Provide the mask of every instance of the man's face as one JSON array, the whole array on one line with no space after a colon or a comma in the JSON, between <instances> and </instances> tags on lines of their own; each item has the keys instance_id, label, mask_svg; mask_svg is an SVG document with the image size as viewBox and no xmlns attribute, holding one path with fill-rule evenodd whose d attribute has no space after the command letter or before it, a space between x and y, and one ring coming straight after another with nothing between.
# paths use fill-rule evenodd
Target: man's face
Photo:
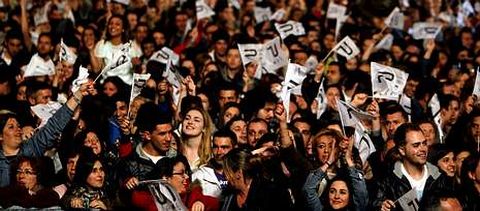
<instances>
[{"instance_id":1,"label":"man's face","mask_svg":"<svg viewBox=\"0 0 480 211\"><path fill-rule=\"evenodd\" d=\"M182 34L185 30L187 25L188 16L185 14L180 14L175 17L175 23L177 27L178 31L178 32L182 32Z\"/></svg>"},{"instance_id":2,"label":"man's face","mask_svg":"<svg viewBox=\"0 0 480 211\"><path fill-rule=\"evenodd\" d=\"M230 69L235 70L240 68L241 66L241 61L239 51L238 49L231 49L229 50L228 50L226 59L227 67Z\"/></svg>"},{"instance_id":3,"label":"man's face","mask_svg":"<svg viewBox=\"0 0 480 211\"><path fill-rule=\"evenodd\" d=\"M76 156L69 158L68 157L67 164L67 176L69 180L69 181L73 181L74 176L75 174L76 166L79 156L80 155L76 155Z\"/></svg>"},{"instance_id":4,"label":"man's face","mask_svg":"<svg viewBox=\"0 0 480 211\"><path fill-rule=\"evenodd\" d=\"M158 124L155 128L155 130L148 134L147 135L147 139L150 139L151 143L153 147L159 154L163 154L167 152L169 150L171 139L172 141L172 128L171 124Z\"/></svg>"},{"instance_id":5,"label":"man's face","mask_svg":"<svg viewBox=\"0 0 480 211\"><path fill-rule=\"evenodd\" d=\"M12 38L13 39L9 39L6 44L8 45L6 47L8 52L13 58L15 56L21 51L22 47L22 41L20 39Z\"/></svg>"},{"instance_id":6,"label":"man's face","mask_svg":"<svg viewBox=\"0 0 480 211\"><path fill-rule=\"evenodd\" d=\"M305 64L308 58L308 54L304 52L298 52L294 54L295 63L302 65L306 65Z\"/></svg>"},{"instance_id":7,"label":"man's face","mask_svg":"<svg viewBox=\"0 0 480 211\"><path fill-rule=\"evenodd\" d=\"M406 122L406 119L403 117L401 112L394 112L396 113L386 115L386 124L387 134L389 138L393 138L393 136L397 128L402 124Z\"/></svg>"},{"instance_id":8,"label":"man's face","mask_svg":"<svg viewBox=\"0 0 480 211\"><path fill-rule=\"evenodd\" d=\"M226 52L228 45L227 47L227 42L224 40L217 40L214 45L214 49L216 54L219 56L225 56Z\"/></svg>"},{"instance_id":9,"label":"man's face","mask_svg":"<svg viewBox=\"0 0 480 211\"><path fill-rule=\"evenodd\" d=\"M237 102L238 100L237 96L236 95L236 91L234 90L220 90L219 95L219 105L221 110L223 110L225 104L229 102Z\"/></svg>"},{"instance_id":10,"label":"man's face","mask_svg":"<svg viewBox=\"0 0 480 211\"><path fill-rule=\"evenodd\" d=\"M413 165L420 166L424 165L427 161L428 150L427 143L423 134L422 131L409 131L406 135L405 146L401 147L400 148L400 152L404 158L404 161L406 161Z\"/></svg>"},{"instance_id":11,"label":"man's face","mask_svg":"<svg viewBox=\"0 0 480 211\"><path fill-rule=\"evenodd\" d=\"M257 113L257 118L259 118L263 119L268 122L269 122L273 119L274 115L275 104L271 103L266 103L263 108L259 109Z\"/></svg>"},{"instance_id":12,"label":"man's face","mask_svg":"<svg viewBox=\"0 0 480 211\"><path fill-rule=\"evenodd\" d=\"M311 130L310 132L311 127L308 123L302 122L297 122L294 124L294 128L295 127L299 130L302 135L303 140L304 144L304 146L307 146L310 138L311 138Z\"/></svg>"},{"instance_id":13,"label":"man's face","mask_svg":"<svg viewBox=\"0 0 480 211\"><path fill-rule=\"evenodd\" d=\"M50 100L51 102L52 95L52 91L49 89L40 89L42 90L38 90L31 98L30 102L32 105L43 104L47 104Z\"/></svg>"},{"instance_id":14,"label":"man's face","mask_svg":"<svg viewBox=\"0 0 480 211\"><path fill-rule=\"evenodd\" d=\"M223 158L229 151L233 149L233 146L230 138L226 137L215 137L213 140L213 145L212 149L215 161L220 162L221 162Z\"/></svg>"},{"instance_id":15,"label":"man's face","mask_svg":"<svg viewBox=\"0 0 480 211\"><path fill-rule=\"evenodd\" d=\"M450 102L449 106L445 109L441 109L442 119L445 125L452 125L457 121L459 114L459 105L458 101L457 101L453 100L455 101L450 101Z\"/></svg>"},{"instance_id":16,"label":"man's face","mask_svg":"<svg viewBox=\"0 0 480 211\"><path fill-rule=\"evenodd\" d=\"M471 126L470 125L471 132L474 138L479 140L476 140L476 141L480 141L480 116L478 116L474 118L473 119Z\"/></svg>"},{"instance_id":17,"label":"man's face","mask_svg":"<svg viewBox=\"0 0 480 211\"><path fill-rule=\"evenodd\" d=\"M430 123L423 123L419 125L427 141L428 146L430 146L434 144L435 142L435 130L434 126Z\"/></svg>"},{"instance_id":18,"label":"man's face","mask_svg":"<svg viewBox=\"0 0 480 211\"><path fill-rule=\"evenodd\" d=\"M416 91L417 87L419 83L419 82L415 80L408 80L405 87L404 91L405 95L406 95L411 98L413 97Z\"/></svg>"},{"instance_id":19,"label":"man's face","mask_svg":"<svg viewBox=\"0 0 480 211\"><path fill-rule=\"evenodd\" d=\"M145 26L139 26L136 31L135 36L136 41L140 43L147 37L148 33L148 28Z\"/></svg>"},{"instance_id":20,"label":"man's face","mask_svg":"<svg viewBox=\"0 0 480 211\"><path fill-rule=\"evenodd\" d=\"M340 67L337 65L329 65L326 76L328 84L335 84L339 82L341 78Z\"/></svg>"},{"instance_id":21,"label":"man's face","mask_svg":"<svg viewBox=\"0 0 480 211\"><path fill-rule=\"evenodd\" d=\"M127 115L128 111L128 107L126 103L127 102L121 101L117 101L116 104L116 108L115 115L118 117L122 117Z\"/></svg>"},{"instance_id":22,"label":"man's face","mask_svg":"<svg viewBox=\"0 0 480 211\"><path fill-rule=\"evenodd\" d=\"M53 47L51 42L51 38L47 36L41 36L38 41L38 52L40 56L45 56L49 54L53 49Z\"/></svg>"},{"instance_id":23,"label":"man's face","mask_svg":"<svg viewBox=\"0 0 480 211\"><path fill-rule=\"evenodd\" d=\"M263 122L253 122L248 125L247 133L247 137L248 143L250 146L254 147L259 139L265 134L268 132L268 126Z\"/></svg>"}]
</instances>

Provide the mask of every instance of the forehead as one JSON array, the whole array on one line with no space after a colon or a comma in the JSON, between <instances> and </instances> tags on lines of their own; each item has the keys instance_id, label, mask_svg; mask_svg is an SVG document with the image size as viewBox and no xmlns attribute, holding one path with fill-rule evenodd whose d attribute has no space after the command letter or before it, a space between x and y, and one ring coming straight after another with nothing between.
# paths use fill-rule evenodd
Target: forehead
<instances>
[{"instance_id":1,"label":"forehead","mask_svg":"<svg viewBox=\"0 0 480 211\"><path fill-rule=\"evenodd\" d=\"M420 131L408 131L406 135L406 144L413 144L418 142L422 142L425 141L425 138L422 132Z\"/></svg>"},{"instance_id":2,"label":"forehead","mask_svg":"<svg viewBox=\"0 0 480 211\"><path fill-rule=\"evenodd\" d=\"M331 186L331 188L344 189L348 189L347 186L345 182L341 180L336 180L338 181L334 181Z\"/></svg>"},{"instance_id":3,"label":"forehead","mask_svg":"<svg viewBox=\"0 0 480 211\"><path fill-rule=\"evenodd\" d=\"M323 135L319 137L315 140L319 143L323 143L328 144L332 142L333 142L334 138L329 135Z\"/></svg>"},{"instance_id":4,"label":"forehead","mask_svg":"<svg viewBox=\"0 0 480 211\"><path fill-rule=\"evenodd\" d=\"M294 126L298 128L302 128L302 129L306 128L310 128L310 125L308 123L304 122L295 122Z\"/></svg>"},{"instance_id":5,"label":"forehead","mask_svg":"<svg viewBox=\"0 0 480 211\"><path fill-rule=\"evenodd\" d=\"M223 97L230 96L234 96L235 94L235 90L220 90L219 95Z\"/></svg>"},{"instance_id":6,"label":"forehead","mask_svg":"<svg viewBox=\"0 0 480 211\"><path fill-rule=\"evenodd\" d=\"M231 145L231 139L227 137L215 137L213 140L213 144L216 145Z\"/></svg>"},{"instance_id":7,"label":"forehead","mask_svg":"<svg viewBox=\"0 0 480 211\"><path fill-rule=\"evenodd\" d=\"M402 115L401 112L394 112L396 113L388 114L386 116L386 120L388 121L403 120L404 120Z\"/></svg>"},{"instance_id":8,"label":"forehead","mask_svg":"<svg viewBox=\"0 0 480 211\"><path fill-rule=\"evenodd\" d=\"M478 124L480 124L480 116L475 117L473 119L473 123Z\"/></svg>"},{"instance_id":9,"label":"forehead","mask_svg":"<svg viewBox=\"0 0 480 211\"><path fill-rule=\"evenodd\" d=\"M172 128L171 124L157 124L155 128L155 131L160 132L170 131Z\"/></svg>"},{"instance_id":10,"label":"forehead","mask_svg":"<svg viewBox=\"0 0 480 211\"><path fill-rule=\"evenodd\" d=\"M19 166L19 168L26 169L32 169L32 167L30 163L30 161L26 160L22 162Z\"/></svg>"},{"instance_id":11,"label":"forehead","mask_svg":"<svg viewBox=\"0 0 480 211\"><path fill-rule=\"evenodd\" d=\"M194 117L198 117L202 118L203 117L201 112L197 110L189 110L191 111L187 112L186 116Z\"/></svg>"},{"instance_id":12,"label":"forehead","mask_svg":"<svg viewBox=\"0 0 480 211\"><path fill-rule=\"evenodd\" d=\"M423 123L418 126L423 129L433 129L433 125L431 123L427 122Z\"/></svg>"},{"instance_id":13,"label":"forehead","mask_svg":"<svg viewBox=\"0 0 480 211\"><path fill-rule=\"evenodd\" d=\"M238 121L233 122L231 126L232 128L235 127L239 127L237 126L243 127L247 124L242 120L238 120Z\"/></svg>"},{"instance_id":14,"label":"forehead","mask_svg":"<svg viewBox=\"0 0 480 211\"><path fill-rule=\"evenodd\" d=\"M248 128L251 129L256 129L260 130L262 129L266 130L267 129L267 125L263 122L253 122L249 124Z\"/></svg>"},{"instance_id":15,"label":"forehead","mask_svg":"<svg viewBox=\"0 0 480 211\"><path fill-rule=\"evenodd\" d=\"M226 112L233 113L239 113L240 112L239 108L235 107L230 107L224 112L228 113Z\"/></svg>"}]
</instances>

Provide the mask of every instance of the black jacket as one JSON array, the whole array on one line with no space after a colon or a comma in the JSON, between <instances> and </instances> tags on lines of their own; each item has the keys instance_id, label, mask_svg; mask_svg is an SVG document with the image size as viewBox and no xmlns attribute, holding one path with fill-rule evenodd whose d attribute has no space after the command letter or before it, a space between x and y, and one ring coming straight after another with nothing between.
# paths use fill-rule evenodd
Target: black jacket
<instances>
[{"instance_id":1,"label":"black jacket","mask_svg":"<svg viewBox=\"0 0 480 211\"><path fill-rule=\"evenodd\" d=\"M395 201L406 193L412 189L412 188L407 178L403 174L401 170L401 162L399 161L395 163L394 170L382 180L379 182L376 197L372 205L375 210L380 210L383 202L388 199L389 200ZM423 193L422 199L420 201L420 207L427 198L432 196L434 192L439 191L453 191L453 185L451 184L452 180L449 180L446 175L444 175L439 171L437 167L429 163L426 163L429 176L428 176ZM392 210L401 210L401 206L397 203L395 204L396 208Z\"/></svg>"}]
</instances>

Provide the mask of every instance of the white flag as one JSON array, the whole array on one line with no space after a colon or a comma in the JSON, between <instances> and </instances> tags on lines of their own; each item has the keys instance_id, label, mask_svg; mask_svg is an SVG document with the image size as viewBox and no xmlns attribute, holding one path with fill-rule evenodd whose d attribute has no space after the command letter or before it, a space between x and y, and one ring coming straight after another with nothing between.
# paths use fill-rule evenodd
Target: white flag
<instances>
[{"instance_id":1,"label":"white flag","mask_svg":"<svg viewBox=\"0 0 480 211\"><path fill-rule=\"evenodd\" d=\"M289 63L285 77L284 84L282 85L286 86L289 91L298 87L301 87L302 83L306 76L307 72L307 68L303 66L297 64L291 63Z\"/></svg>"},{"instance_id":2,"label":"white flag","mask_svg":"<svg viewBox=\"0 0 480 211\"><path fill-rule=\"evenodd\" d=\"M302 24L302 23L290 20L290 21L287 22L282 24L278 23L275 23L275 27L277 31L278 31L282 40L291 35L298 36L304 35L305 34L305 30Z\"/></svg>"},{"instance_id":3,"label":"white flag","mask_svg":"<svg viewBox=\"0 0 480 211\"><path fill-rule=\"evenodd\" d=\"M54 75L55 73L55 66L52 60L50 59L46 61L40 57L37 53L31 57L30 61L25 70L24 77L41 76L47 76Z\"/></svg>"},{"instance_id":4,"label":"white flag","mask_svg":"<svg viewBox=\"0 0 480 211\"><path fill-rule=\"evenodd\" d=\"M340 5L333 3L333 1L329 3L327 11L327 16L326 14L327 19L335 19L340 16L343 16L345 13L347 9L345 6Z\"/></svg>"},{"instance_id":5,"label":"white flag","mask_svg":"<svg viewBox=\"0 0 480 211\"><path fill-rule=\"evenodd\" d=\"M351 107L347 106L347 103L337 99L337 107L342 125L344 126L342 127L355 127L355 126L359 121L359 120L353 113Z\"/></svg>"},{"instance_id":6,"label":"white flag","mask_svg":"<svg viewBox=\"0 0 480 211\"><path fill-rule=\"evenodd\" d=\"M31 110L41 119L41 123L39 127L37 128L43 127L47 122L62 106L60 103L53 101L51 101L46 104L38 104L36 105L31 107Z\"/></svg>"},{"instance_id":7,"label":"white flag","mask_svg":"<svg viewBox=\"0 0 480 211\"><path fill-rule=\"evenodd\" d=\"M272 14L271 9L268 7L264 8L260 7L255 7L254 10L254 16L257 24L259 24L265 21L269 21Z\"/></svg>"},{"instance_id":8,"label":"white flag","mask_svg":"<svg viewBox=\"0 0 480 211\"><path fill-rule=\"evenodd\" d=\"M196 3L196 11L197 21L201 20L201 19L210 17L214 15L215 13L205 2L204 0L197 0Z\"/></svg>"},{"instance_id":9,"label":"white flag","mask_svg":"<svg viewBox=\"0 0 480 211\"><path fill-rule=\"evenodd\" d=\"M344 23L348 18L350 16L346 15L341 15L343 16L339 16L336 18L335 35L335 42L340 34L340 30Z\"/></svg>"},{"instance_id":10,"label":"white flag","mask_svg":"<svg viewBox=\"0 0 480 211\"><path fill-rule=\"evenodd\" d=\"M60 44L60 50L59 55L60 61L65 61L70 64L74 64L77 58L77 55L63 42L63 38L62 37Z\"/></svg>"},{"instance_id":11,"label":"white flag","mask_svg":"<svg viewBox=\"0 0 480 211\"><path fill-rule=\"evenodd\" d=\"M167 47L163 47L162 49L153 53L149 60L152 60L157 61L164 64L169 64L169 60L170 61L175 65L179 65L180 58L179 55L174 52L174 51Z\"/></svg>"},{"instance_id":12,"label":"white flag","mask_svg":"<svg viewBox=\"0 0 480 211\"><path fill-rule=\"evenodd\" d=\"M110 59L110 63L105 66L101 72L101 75L105 75L105 77L114 76L118 76L126 83L130 85L132 82L132 75L131 70L132 66L130 53L132 41L128 43L125 43L121 48L113 52L113 55L111 61Z\"/></svg>"},{"instance_id":13,"label":"white flag","mask_svg":"<svg viewBox=\"0 0 480 211\"><path fill-rule=\"evenodd\" d=\"M479 102L480 100L480 72L478 68L477 67L476 76L475 83L472 95L473 95L474 98L474 102Z\"/></svg>"},{"instance_id":14,"label":"white flag","mask_svg":"<svg viewBox=\"0 0 480 211\"><path fill-rule=\"evenodd\" d=\"M403 14L397 6L389 15L385 20L384 22L388 27L397 29L402 30L403 30L404 26L404 16Z\"/></svg>"},{"instance_id":15,"label":"white flag","mask_svg":"<svg viewBox=\"0 0 480 211\"><path fill-rule=\"evenodd\" d=\"M376 151L376 149L370 137L361 123L359 121L359 125L358 123L355 128L354 141L354 145L357 149L359 153L359 155L361 159L364 164L368 159L369 156Z\"/></svg>"},{"instance_id":16,"label":"white flag","mask_svg":"<svg viewBox=\"0 0 480 211\"><path fill-rule=\"evenodd\" d=\"M462 5L462 9L463 13L467 16L469 16L476 13L475 12L475 11L472 4L471 5L470 0L465 0Z\"/></svg>"},{"instance_id":17,"label":"white flag","mask_svg":"<svg viewBox=\"0 0 480 211\"><path fill-rule=\"evenodd\" d=\"M159 179L158 181L145 183L143 183L147 185L150 192L155 202L157 210L176 211L188 211L187 207L183 204L180 196L176 190L168 183Z\"/></svg>"},{"instance_id":18,"label":"white flag","mask_svg":"<svg viewBox=\"0 0 480 211\"><path fill-rule=\"evenodd\" d=\"M438 133L439 131L440 142L443 143L443 138L444 136L443 131L441 126L442 124L441 113L440 115L441 108L440 103L438 97L439 96L435 93L432 97L428 103L428 109L429 107L434 121L437 127Z\"/></svg>"},{"instance_id":19,"label":"white flag","mask_svg":"<svg viewBox=\"0 0 480 211\"><path fill-rule=\"evenodd\" d=\"M403 94L400 96L399 103L409 116L410 114L411 116L412 111L411 111L412 109L411 98L404 94Z\"/></svg>"},{"instance_id":20,"label":"white flag","mask_svg":"<svg viewBox=\"0 0 480 211\"><path fill-rule=\"evenodd\" d=\"M72 85L71 89L72 93L74 93L79 90L81 85L88 82L88 75L89 77L88 69L87 69L82 66L80 66L79 69L79 73L76 79L72 82Z\"/></svg>"},{"instance_id":21,"label":"white flag","mask_svg":"<svg viewBox=\"0 0 480 211\"><path fill-rule=\"evenodd\" d=\"M321 116L325 111L327 107L327 100L325 91L323 86L324 78L322 78L317 94L315 99L317 102L316 116L317 120L320 119Z\"/></svg>"},{"instance_id":22,"label":"white flag","mask_svg":"<svg viewBox=\"0 0 480 211\"><path fill-rule=\"evenodd\" d=\"M241 6L238 0L229 0L229 3L233 5L232 6L236 8L238 10L242 9L241 8Z\"/></svg>"},{"instance_id":23,"label":"white flag","mask_svg":"<svg viewBox=\"0 0 480 211\"><path fill-rule=\"evenodd\" d=\"M392 34L387 34L389 35L384 36L380 42L375 45L374 49L382 49L390 51L391 47L393 44L394 38Z\"/></svg>"},{"instance_id":24,"label":"white flag","mask_svg":"<svg viewBox=\"0 0 480 211\"><path fill-rule=\"evenodd\" d=\"M314 71L319 62L318 61L316 56L314 55L310 55L308 59L307 59L305 63L305 67L307 68L307 72L310 74L314 74Z\"/></svg>"},{"instance_id":25,"label":"white flag","mask_svg":"<svg viewBox=\"0 0 480 211\"><path fill-rule=\"evenodd\" d=\"M353 40L348 36L345 36L334 48L334 49L336 52L338 54L344 57L348 60L354 57L360 53L360 51Z\"/></svg>"},{"instance_id":26,"label":"white flag","mask_svg":"<svg viewBox=\"0 0 480 211\"><path fill-rule=\"evenodd\" d=\"M290 118L289 109L290 101L291 89L288 88L288 87L284 85L283 84L281 93L280 98L284 107L284 109L286 113L287 118L287 122L290 122Z\"/></svg>"},{"instance_id":27,"label":"white flag","mask_svg":"<svg viewBox=\"0 0 480 211\"><path fill-rule=\"evenodd\" d=\"M167 81L172 87L172 97L175 104L178 105L180 98L180 91L182 80L183 80L181 75L178 72L173 66L170 66L172 67L167 69L163 72L162 77L165 77Z\"/></svg>"},{"instance_id":28,"label":"white flag","mask_svg":"<svg viewBox=\"0 0 480 211\"><path fill-rule=\"evenodd\" d=\"M405 211L418 211L419 209L419 201L417 197L416 191L413 187L411 190L406 193L398 199L397 200L400 205L401 208Z\"/></svg>"},{"instance_id":29,"label":"white flag","mask_svg":"<svg viewBox=\"0 0 480 211\"><path fill-rule=\"evenodd\" d=\"M145 74L141 74L135 73L133 75L134 82L133 80L132 86L130 98L130 102L133 102L133 99L140 94L142 90L146 85L147 80L150 78L150 74L149 73Z\"/></svg>"},{"instance_id":30,"label":"white flag","mask_svg":"<svg viewBox=\"0 0 480 211\"><path fill-rule=\"evenodd\" d=\"M417 40L422 39L435 39L440 32L443 24L439 23L438 23L418 22L413 25L412 30L412 34L413 38Z\"/></svg>"},{"instance_id":31,"label":"white flag","mask_svg":"<svg viewBox=\"0 0 480 211\"><path fill-rule=\"evenodd\" d=\"M394 100L397 101L399 97L402 93L407 81L409 74L402 71L398 69L380 64L375 62L371 62L371 77L373 96L375 98Z\"/></svg>"},{"instance_id":32,"label":"white flag","mask_svg":"<svg viewBox=\"0 0 480 211\"><path fill-rule=\"evenodd\" d=\"M286 12L285 9L279 9L277 10L276 10L270 18L270 20L274 20L278 22L282 21L285 17L286 16Z\"/></svg>"},{"instance_id":33,"label":"white flag","mask_svg":"<svg viewBox=\"0 0 480 211\"><path fill-rule=\"evenodd\" d=\"M283 49L281 45L280 37L275 37L275 38L264 44L264 46L261 60L261 64L258 68L257 71L261 70L262 71L270 73L276 74L276 70L285 66L288 65L288 56Z\"/></svg>"},{"instance_id":34,"label":"white flag","mask_svg":"<svg viewBox=\"0 0 480 211\"><path fill-rule=\"evenodd\" d=\"M263 45L261 44L238 44L238 47L240 54L241 59L244 67L248 64L254 61L259 61L261 57L261 54L263 50Z\"/></svg>"}]
</instances>

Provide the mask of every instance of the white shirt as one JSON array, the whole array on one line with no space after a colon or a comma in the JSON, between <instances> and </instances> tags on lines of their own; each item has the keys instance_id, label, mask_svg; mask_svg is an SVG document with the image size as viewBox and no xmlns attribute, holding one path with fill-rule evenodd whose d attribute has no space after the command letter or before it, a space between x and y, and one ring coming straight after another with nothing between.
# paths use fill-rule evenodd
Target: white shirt
<instances>
[{"instance_id":1,"label":"white shirt","mask_svg":"<svg viewBox=\"0 0 480 211\"><path fill-rule=\"evenodd\" d=\"M401 164L401 170L409 182L413 189L415 189L417 197L420 201L422 199L423 193L428 176L429 176L427 167L428 166L424 165L424 171L421 179L420 180L416 180L408 174L403 164Z\"/></svg>"},{"instance_id":2,"label":"white shirt","mask_svg":"<svg viewBox=\"0 0 480 211\"><path fill-rule=\"evenodd\" d=\"M165 156L155 156L148 154L142 147L141 149L142 151L145 156L149 158L152 162L156 164L159 160L163 158Z\"/></svg>"}]
</instances>

